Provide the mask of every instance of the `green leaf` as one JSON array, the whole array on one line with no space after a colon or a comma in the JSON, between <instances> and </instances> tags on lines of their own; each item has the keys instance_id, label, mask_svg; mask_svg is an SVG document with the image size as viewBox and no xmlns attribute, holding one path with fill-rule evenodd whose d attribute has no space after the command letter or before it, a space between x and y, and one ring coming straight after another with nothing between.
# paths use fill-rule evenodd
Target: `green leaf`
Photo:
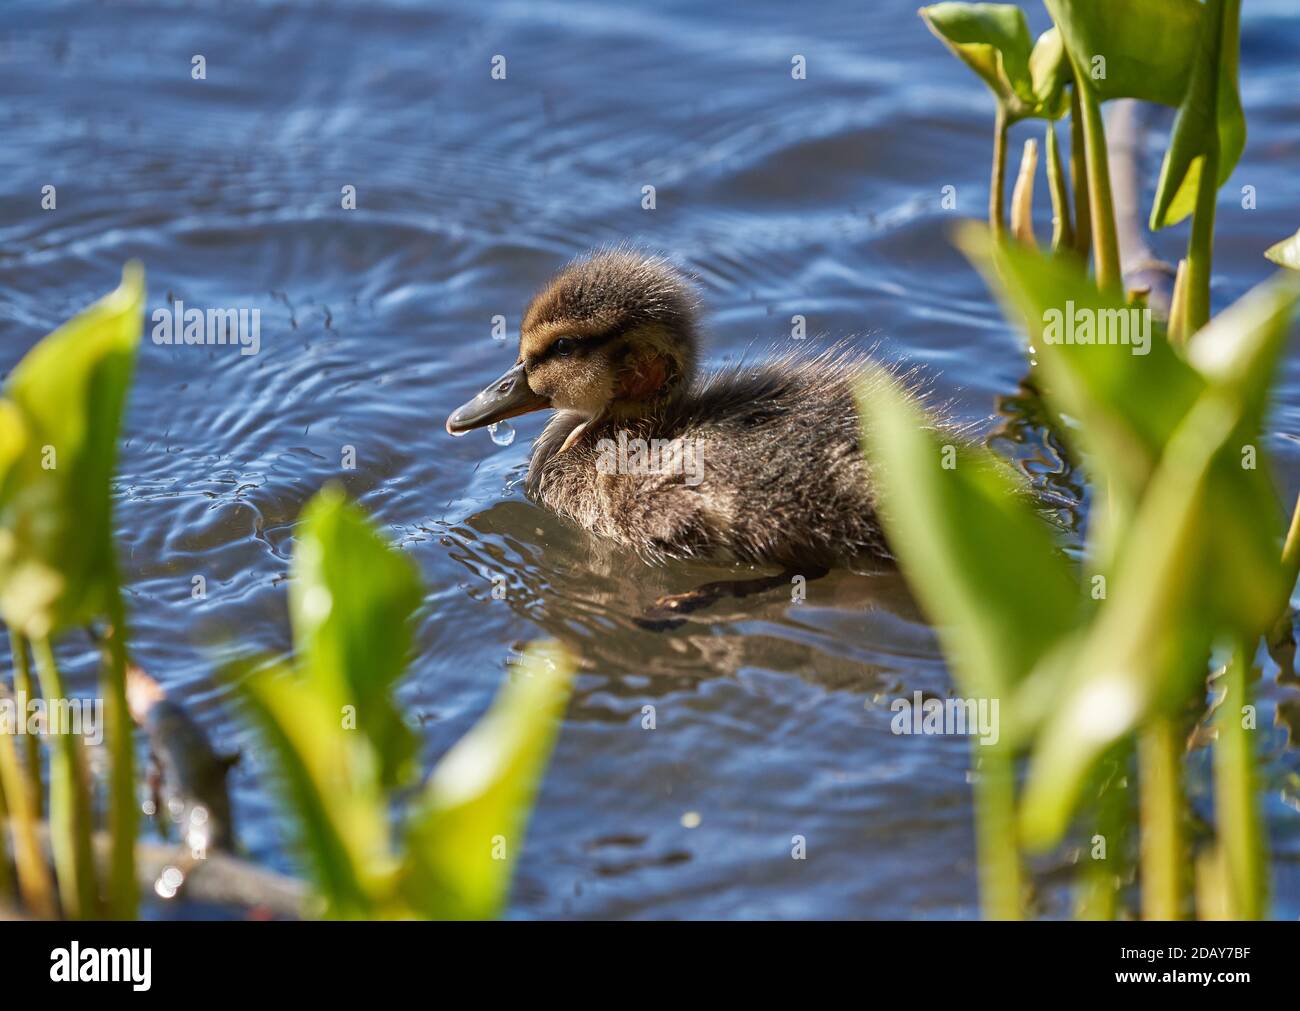
<instances>
[{"instance_id":1,"label":"green leaf","mask_svg":"<svg viewBox=\"0 0 1300 1011\"><path fill-rule=\"evenodd\" d=\"M447 753L431 775L420 803L409 819L403 892L411 906L429 918L482 919L498 915L507 895L512 867L522 848L528 816L567 703L574 667L573 662L556 643L532 646L483 719Z\"/></svg>"},{"instance_id":2,"label":"green leaf","mask_svg":"<svg viewBox=\"0 0 1300 1011\"><path fill-rule=\"evenodd\" d=\"M1282 538L1282 517L1275 487L1261 449L1259 427L1244 421L1229 439L1224 450L1213 463L1206 510L1210 516L1220 518L1210 535L1208 574L1204 589L1208 598L1204 613L1216 613L1236 628L1250 629L1269 624L1290 593L1279 567ZM1244 470L1242 452L1248 445L1255 450L1258 461L1253 470Z\"/></svg>"},{"instance_id":3,"label":"green leaf","mask_svg":"<svg viewBox=\"0 0 1300 1011\"><path fill-rule=\"evenodd\" d=\"M1264 254L1271 261L1279 265L1300 272L1300 230L1296 234L1271 246Z\"/></svg>"},{"instance_id":4,"label":"green leaf","mask_svg":"<svg viewBox=\"0 0 1300 1011\"><path fill-rule=\"evenodd\" d=\"M302 846L330 917L401 915L391 904L396 859L390 851L387 789L404 780L415 748L414 736L393 703L391 692L403 670L410 643L410 618L422 595L418 576L410 560L389 546L359 509L347 502L341 490L327 486L304 508L299 524L289 593L296 654L294 670L279 668L247 674L237 670L231 674L281 769L285 801L295 813Z\"/></svg>"},{"instance_id":5,"label":"green leaf","mask_svg":"<svg viewBox=\"0 0 1300 1011\"><path fill-rule=\"evenodd\" d=\"M1032 90L1035 98L1035 110L1037 115L1052 120L1060 119L1069 107L1069 100L1063 88L1072 81L1072 72L1059 30L1054 27L1039 36L1030 54L1029 63Z\"/></svg>"},{"instance_id":6,"label":"green leaf","mask_svg":"<svg viewBox=\"0 0 1300 1011\"><path fill-rule=\"evenodd\" d=\"M393 704L391 691L403 672L411 642L411 617L423 594L414 564L404 555L389 546L359 509L348 503L340 489L326 487L302 512L293 562L289 595L297 659L313 689L339 707L352 706L356 727L369 738L380 758L383 784L394 785L407 779L415 749L415 737Z\"/></svg>"},{"instance_id":7,"label":"green leaf","mask_svg":"<svg viewBox=\"0 0 1300 1011\"><path fill-rule=\"evenodd\" d=\"M1260 425L1266 413L1268 393L1277 362L1284 348L1288 329L1300 290L1300 278L1279 271L1272 279L1257 286L1222 312L1190 339L1187 348L1188 361L1220 395L1229 400L1234 411Z\"/></svg>"},{"instance_id":8,"label":"green leaf","mask_svg":"<svg viewBox=\"0 0 1300 1011\"><path fill-rule=\"evenodd\" d=\"M1229 178L1245 146L1246 124L1238 88L1240 0L1206 0L1189 87L1180 105L1162 167L1149 223L1153 231L1179 222L1192 213L1205 157L1213 153L1217 168L1216 189Z\"/></svg>"},{"instance_id":9,"label":"green leaf","mask_svg":"<svg viewBox=\"0 0 1300 1011\"><path fill-rule=\"evenodd\" d=\"M1249 637L1260 634L1267 627L1290 591L1278 562L1283 519L1260 441L1269 402L1269 387L1285 345L1300 288L1300 278L1281 273L1274 280L1258 286L1211 321L1188 342L1188 359L1239 420L1223 452L1216 461L1209 511L1217 520L1211 548L1216 578L1206 585L1217 611ZM1246 466L1248 452L1253 466Z\"/></svg>"},{"instance_id":10,"label":"green leaf","mask_svg":"<svg viewBox=\"0 0 1300 1011\"><path fill-rule=\"evenodd\" d=\"M110 484L116 457L116 443L142 323L144 290L142 269L135 263L126 266L120 287L38 343L14 368L5 391L17 415L4 422L2 457L9 457L0 488L0 618L29 637L38 639L105 613L116 571L112 540Z\"/></svg>"},{"instance_id":11,"label":"green leaf","mask_svg":"<svg viewBox=\"0 0 1300 1011\"><path fill-rule=\"evenodd\" d=\"M1058 704L1038 734L1021 810L1024 841L1032 847L1049 847L1063 835L1092 764L1110 745L1144 721L1160 702L1185 697L1188 686L1200 677L1211 636L1207 623L1188 621L1200 600L1195 582L1205 574L1206 495L1211 460L1232 427L1213 404L1195 410L1177 435L1134 519L1128 550L1118 554L1107 597L1057 694Z\"/></svg>"},{"instance_id":12,"label":"green leaf","mask_svg":"<svg viewBox=\"0 0 1300 1011\"><path fill-rule=\"evenodd\" d=\"M1022 9L1010 4L973 4L948 3L923 6L919 13L929 30L986 83L1012 122L1033 116L1059 120L1070 106L1064 87L1070 80L1070 64L1056 28L1043 32L1031 47L1030 30Z\"/></svg>"},{"instance_id":13,"label":"green leaf","mask_svg":"<svg viewBox=\"0 0 1300 1011\"><path fill-rule=\"evenodd\" d=\"M1249 357L1234 345L1237 333L1275 338L1279 322L1261 324L1249 298L1230 310L1221 323L1191 345L1189 364L1156 332L1151 334L1149 354L1137 356L1124 346L1047 343L1043 323L1050 313L1086 313L1099 320L1102 313L1124 311L1123 303L1098 291L1081 266L1013 244L995 247L986 229L972 224L959 231L956 240L1030 334L1044 373L1043 393L1056 412L1074 421L1065 434L1081 443L1099 495L1093 521L1106 520L1092 546L1092 562L1104 571L1120 549L1131 518L1171 437L1210 383L1223 387L1226 375L1213 371L1214 347L1225 363ZM1277 593L1271 567L1261 563L1276 554L1275 530L1276 500L1262 458L1254 470L1243 469L1241 451L1262 425L1267 389L1258 385L1238 392L1240 421L1235 453L1213 463L1217 478L1210 483L1206 507L1220 519L1208 550L1224 562L1211 584L1223 608L1239 608L1238 618L1259 613L1263 600ZM1234 574L1246 573L1244 585L1237 586ZM1257 368L1251 376L1268 375Z\"/></svg>"},{"instance_id":14,"label":"green leaf","mask_svg":"<svg viewBox=\"0 0 1300 1011\"><path fill-rule=\"evenodd\" d=\"M1008 467L990 453L932 426L917 404L882 372L864 382L856 393L872 478L881 498L881 516L902 570L924 608L934 621L965 692L975 696L1007 698L1009 692L1075 624L1082 596L1077 578L1042 519L1032 509L1030 492Z\"/></svg>"},{"instance_id":15,"label":"green leaf","mask_svg":"<svg viewBox=\"0 0 1300 1011\"><path fill-rule=\"evenodd\" d=\"M1260 501L1266 485L1240 465L1243 440L1257 439L1261 403L1282 349L1298 286L1275 281L1259 287L1197 334L1188 355L1207 385L1172 435L1139 505L1116 561L1109 592L1078 653L1054 714L1038 735L1022 810L1026 842L1047 847L1061 838L1089 769L1106 748L1158 711L1170 712L1192 693L1203 690L1205 658L1214 637L1258 636L1275 614L1281 583L1277 541L1280 525L1276 500Z\"/></svg>"},{"instance_id":16,"label":"green leaf","mask_svg":"<svg viewBox=\"0 0 1300 1011\"><path fill-rule=\"evenodd\" d=\"M1034 101L1029 67L1031 44L1026 19L1019 7L1007 4L945 2L921 8L919 13L931 31L984 80L1001 102Z\"/></svg>"},{"instance_id":17,"label":"green leaf","mask_svg":"<svg viewBox=\"0 0 1300 1011\"><path fill-rule=\"evenodd\" d=\"M1076 431L1097 484L1122 498L1120 505L1127 508L1137 501L1155 468L1164 446L1205 386L1205 380L1175 353L1162 333L1122 299L1099 291L1084 266L1068 258L1049 256L1015 243L996 245L987 229L971 222L959 228L954 239L1005 306L1008 317L1023 323L1044 372L1044 392L1057 412L1077 421ZM1134 321L1146 320L1146 354L1141 345L1064 343L1070 319L1092 319L1094 336L1100 322L1126 319L1131 342Z\"/></svg>"},{"instance_id":18,"label":"green leaf","mask_svg":"<svg viewBox=\"0 0 1300 1011\"><path fill-rule=\"evenodd\" d=\"M376 896L393 867L390 855L386 802L378 786L376 759L367 739L343 728L340 713L333 701L317 694L297 674L280 666L251 673L236 667L228 673L264 738L281 775L278 787L292 815L297 844L306 860L328 916L335 918L363 918L376 913Z\"/></svg>"},{"instance_id":19,"label":"green leaf","mask_svg":"<svg viewBox=\"0 0 1300 1011\"><path fill-rule=\"evenodd\" d=\"M0 398L0 501L8 500L8 483L25 451L28 438L27 426L24 421L22 412L9 400Z\"/></svg>"},{"instance_id":20,"label":"green leaf","mask_svg":"<svg viewBox=\"0 0 1300 1011\"><path fill-rule=\"evenodd\" d=\"M1191 68L1197 54L1197 40L1204 11L1198 0L1043 0L1084 83L1102 101L1118 98L1138 98L1177 108L1187 92Z\"/></svg>"},{"instance_id":21,"label":"green leaf","mask_svg":"<svg viewBox=\"0 0 1300 1011\"><path fill-rule=\"evenodd\" d=\"M1051 29L1032 45L1024 12L1014 5L1002 4L946 2L921 8L919 13L932 33L942 41L985 82L1007 113L1010 121L1033 116L1060 118L1068 104L1063 93L1063 85L1070 77L1059 35Z\"/></svg>"}]
</instances>

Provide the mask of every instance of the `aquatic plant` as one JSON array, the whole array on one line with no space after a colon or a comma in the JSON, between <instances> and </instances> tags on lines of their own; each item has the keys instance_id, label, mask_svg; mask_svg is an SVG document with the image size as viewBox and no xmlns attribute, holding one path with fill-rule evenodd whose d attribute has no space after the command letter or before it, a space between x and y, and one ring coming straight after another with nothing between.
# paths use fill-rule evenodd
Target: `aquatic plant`
<instances>
[{"instance_id":1,"label":"aquatic plant","mask_svg":"<svg viewBox=\"0 0 1300 1011\"><path fill-rule=\"evenodd\" d=\"M411 617L421 598L419 579L410 560L388 545L338 489L326 488L302 511L290 592L295 661L250 670L246 663L232 669L232 680L279 765L281 794L294 817L297 836L328 916L339 918L487 918L500 913L533 798L567 699L573 664L558 646L543 643L528 650L484 718L436 766L417 798L406 807L394 845L389 825L394 791L412 783L414 739L391 699L391 689L405 668Z\"/></svg>"},{"instance_id":2,"label":"aquatic plant","mask_svg":"<svg viewBox=\"0 0 1300 1011\"><path fill-rule=\"evenodd\" d=\"M1190 79L1180 104L1162 166L1149 224L1154 231L1193 216L1182 286L1176 286L1172 314L1188 334L1203 327L1210 316L1210 272L1216 193L1238 162L1246 141L1246 124L1237 86L1239 40L1240 0L1204 0L1200 25Z\"/></svg>"},{"instance_id":3,"label":"aquatic plant","mask_svg":"<svg viewBox=\"0 0 1300 1011\"><path fill-rule=\"evenodd\" d=\"M1265 256L1273 262L1290 269L1300 271L1300 230L1296 234L1275 244L1265 251Z\"/></svg>"},{"instance_id":4,"label":"aquatic plant","mask_svg":"<svg viewBox=\"0 0 1300 1011\"><path fill-rule=\"evenodd\" d=\"M989 207L990 226L1000 235L1005 229L1004 203L1007 131L1012 124L1026 118L1047 118L1049 170L1055 180L1061 177L1062 169L1051 121L1061 118L1067 108L1064 89L1066 68L1060 34L1053 28L1031 43L1024 12L1014 5L948 2L921 8L920 13L930 30L982 79L995 97L997 107Z\"/></svg>"},{"instance_id":5,"label":"aquatic plant","mask_svg":"<svg viewBox=\"0 0 1300 1011\"><path fill-rule=\"evenodd\" d=\"M965 693L1002 699L1003 730L997 748L979 748L976 786L986 912L1011 917L1023 910L1020 844L1039 850L1060 842L1098 765L1110 748L1137 731L1142 795L1144 912L1149 916L1176 918L1188 908L1180 769L1186 705L1204 703L1206 662L1213 648L1228 658L1217 719L1216 770L1222 905L1233 916L1258 916L1263 908L1263 842L1256 810L1247 673L1260 640L1276 619L1295 577L1280 552L1281 516L1258 441L1266 394L1300 287L1289 277L1267 282L1192 337L1183 356L1159 334L1150 357L1139 360L1125 348L1044 343L1042 309L1068 301L1100 313L1108 299L1077 266L966 229L959 241L1012 303L1012 314L1029 324L1044 371L1044 398L1057 416L1079 419L1078 427L1061 429L1087 462L1097 492L1084 571L1070 564L1033 507L1033 495L985 450L960 445L945 468L944 447L913 404L899 394L863 398L864 428L884 497L884 518L904 570L939 629ZM1029 776L1018 803L1013 799L1012 750L1030 751Z\"/></svg>"},{"instance_id":6,"label":"aquatic plant","mask_svg":"<svg viewBox=\"0 0 1300 1011\"><path fill-rule=\"evenodd\" d=\"M111 750L110 826L112 833L111 869L104 896L110 916L133 916L137 900L134 868L135 808L131 728L125 702L124 614L113 544L110 486L119 429L141 329L144 291L142 270L135 264L126 267L120 287L37 344L10 374L0 405L0 615L10 631L16 688L29 698L39 695L31 682L28 645L34 654L42 692L47 699L62 699L66 693L52 646L56 635L98 619L120 630L101 679ZM49 801L53 851L63 911L73 917L98 915L101 897L91 854L91 814L88 784L77 736L62 733L52 739ZM40 859L31 849L31 820L39 815L41 791L35 738L29 738L25 777L18 774L10 741L0 747L0 772L12 818L23 894L36 909L48 911Z\"/></svg>"},{"instance_id":7,"label":"aquatic plant","mask_svg":"<svg viewBox=\"0 0 1300 1011\"><path fill-rule=\"evenodd\" d=\"M1078 911L1092 917L1118 914L1128 814L1119 784L1136 754L1142 913L1154 919L1198 915L1256 918L1266 910L1266 856L1257 795L1249 671L1262 637L1275 634L1300 564L1300 522L1283 543L1280 511L1260 442L1267 396L1300 288L1296 277L1280 274L1210 321L1208 287L1215 192L1240 155L1245 128L1236 87L1238 1L1144 0L1140 2L1045 0L1068 56L1072 128L1076 220L1090 220L1093 272L1062 242L1043 255L1016 228L964 226L955 238L1029 338L1044 403L1093 481L1093 503L1083 564L1074 564L1037 510L1033 491L985 448L943 445L916 405L897 392L860 398L865 441L877 464L884 520L904 572L936 624L959 684L971 695L1000 697L1003 725L998 746L976 749L976 795L981 886L986 916L1010 918L1026 912L1024 853L1057 846L1083 813L1093 820ZM1179 109L1151 216L1153 229L1192 217L1188 256L1173 294L1170 323L1151 319L1142 293L1123 292L1100 102L1130 96ZM1222 696L1213 715L1216 834L1189 875L1182 770L1189 719L1205 710L1211 656L1219 659L1214 687ZM964 45L992 46L1005 67L1008 49L987 26L1016 20L1005 5L941 4L922 12L929 26ZM1067 316L1090 325L1078 342L1060 328ZM1111 342L1092 328L1124 323L1123 342ZM1014 762L1027 756L1027 779L1017 790ZM1140 346L1128 326L1146 326Z\"/></svg>"},{"instance_id":8,"label":"aquatic plant","mask_svg":"<svg viewBox=\"0 0 1300 1011\"><path fill-rule=\"evenodd\" d=\"M1076 252L1093 251L1098 286L1119 289L1122 280L1101 104L1116 98L1133 98L1179 109L1151 215L1152 229L1173 225L1195 211L1186 278L1175 299L1189 311L1192 330L1208 319L1209 247L1213 229L1213 196L1239 159L1246 135L1236 83L1240 0L1043 0L1055 24L1030 47L1024 12L1010 4L942 3L920 9L927 26L982 76L998 97L989 225L1001 235L1006 127L1026 115L1057 119L1064 113L1064 92L1069 89ZM1056 218L1067 213L1060 157L1049 157L1048 170ZM1055 147L1055 131L1049 122L1049 156Z\"/></svg>"},{"instance_id":9,"label":"aquatic plant","mask_svg":"<svg viewBox=\"0 0 1300 1011\"><path fill-rule=\"evenodd\" d=\"M390 694L406 668L412 614L423 596L416 570L335 489L325 489L304 509L289 592L296 655L292 662L240 667L234 682L280 767L286 803L327 915L346 917L488 917L500 912L531 804L568 694L572 663L558 647L542 643L527 651L486 716L445 757L407 808L398 847L391 846L389 825L394 791L412 787L417 741ZM49 734L49 837L53 876L41 843L44 810L39 735L20 735L0 730L0 905L19 897L26 912L45 918L131 917L138 903L135 858L137 823L131 722L125 699L127 631L114 546L110 485L143 309L143 273L132 264L118 289L38 343L13 370L0 401L0 616L10 632L14 665L13 700L0 684L0 701L63 700L67 692L52 646L58 634L97 622L110 627L102 682L111 765L108 817L112 843L107 880L100 881L92 851L96 814L81 742L73 733ZM33 656L40 690L32 683Z\"/></svg>"}]
</instances>

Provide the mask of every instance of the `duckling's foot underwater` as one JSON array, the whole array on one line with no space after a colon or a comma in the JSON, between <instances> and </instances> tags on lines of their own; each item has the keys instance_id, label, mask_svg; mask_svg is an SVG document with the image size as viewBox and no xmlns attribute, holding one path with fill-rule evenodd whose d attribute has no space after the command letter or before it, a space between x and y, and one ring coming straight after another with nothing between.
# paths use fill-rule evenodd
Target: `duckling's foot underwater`
<instances>
[{"instance_id":1,"label":"duckling's foot underwater","mask_svg":"<svg viewBox=\"0 0 1300 1011\"><path fill-rule=\"evenodd\" d=\"M595 534L631 548L646 559L727 557L744 562L807 568L846 565L859 559L888 557L864 454L852 389L872 372L865 356L840 348L814 355L788 351L762 362L696 375L698 298L692 284L664 258L625 250L596 252L569 265L533 299L522 320L519 357L511 369L447 418L447 431L455 436L523 413L549 408L556 412L533 449L524 490L533 500Z\"/></svg>"},{"instance_id":2,"label":"duckling's foot underwater","mask_svg":"<svg viewBox=\"0 0 1300 1011\"><path fill-rule=\"evenodd\" d=\"M665 631L681 626L687 620L683 616L710 605L726 597L741 598L760 593L779 587L788 588L795 578L801 576L806 580L818 579L828 574L830 570L823 567L815 567L804 573L787 569L777 575L741 580L724 580L707 583L687 592L661 596L634 623L650 631Z\"/></svg>"}]
</instances>

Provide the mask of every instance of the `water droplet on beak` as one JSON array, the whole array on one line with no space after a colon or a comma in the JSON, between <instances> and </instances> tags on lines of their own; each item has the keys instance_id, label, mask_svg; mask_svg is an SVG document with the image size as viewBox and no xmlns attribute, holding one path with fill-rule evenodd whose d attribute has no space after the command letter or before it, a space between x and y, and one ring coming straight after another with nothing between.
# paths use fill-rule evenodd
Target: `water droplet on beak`
<instances>
[{"instance_id":1,"label":"water droplet on beak","mask_svg":"<svg viewBox=\"0 0 1300 1011\"><path fill-rule=\"evenodd\" d=\"M494 443L500 446L508 446L513 443L515 436L515 431L508 421L499 421L488 426L489 433Z\"/></svg>"}]
</instances>

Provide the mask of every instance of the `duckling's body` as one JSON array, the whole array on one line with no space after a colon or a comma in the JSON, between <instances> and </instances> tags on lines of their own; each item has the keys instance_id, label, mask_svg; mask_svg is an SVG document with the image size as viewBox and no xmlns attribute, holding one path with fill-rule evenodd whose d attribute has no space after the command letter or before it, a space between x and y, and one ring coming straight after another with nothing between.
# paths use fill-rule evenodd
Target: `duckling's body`
<instances>
[{"instance_id":1,"label":"duckling's body","mask_svg":"<svg viewBox=\"0 0 1300 1011\"><path fill-rule=\"evenodd\" d=\"M596 254L567 268L531 304L521 328L521 352L517 366L447 420L453 435L525 411L551 407L558 411L534 446L526 483L529 497L595 534L631 548L648 559L713 556L793 567L826 567L889 554L878 521L851 390L867 372L866 360L841 349L815 355L787 351L757 365L737 365L697 378L694 289L664 260L619 250Z\"/></svg>"},{"instance_id":2,"label":"duckling's body","mask_svg":"<svg viewBox=\"0 0 1300 1011\"><path fill-rule=\"evenodd\" d=\"M875 513L849 383L861 372L861 362L845 354L806 358L788 352L754 367L727 368L696 380L679 398L649 416L626 420L603 419L563 452L559 447L584 418L575 412L561 412L554 417L533 449L526 485L530 498L594 533L631 548L647 558L721 556L759 563L830 566L887 551ZM654 447L653 439L661 442L658 465L654 471L640 464ZM661 443L676 443L680 450L664 449Z\"/></svg>"}]
</instances>

